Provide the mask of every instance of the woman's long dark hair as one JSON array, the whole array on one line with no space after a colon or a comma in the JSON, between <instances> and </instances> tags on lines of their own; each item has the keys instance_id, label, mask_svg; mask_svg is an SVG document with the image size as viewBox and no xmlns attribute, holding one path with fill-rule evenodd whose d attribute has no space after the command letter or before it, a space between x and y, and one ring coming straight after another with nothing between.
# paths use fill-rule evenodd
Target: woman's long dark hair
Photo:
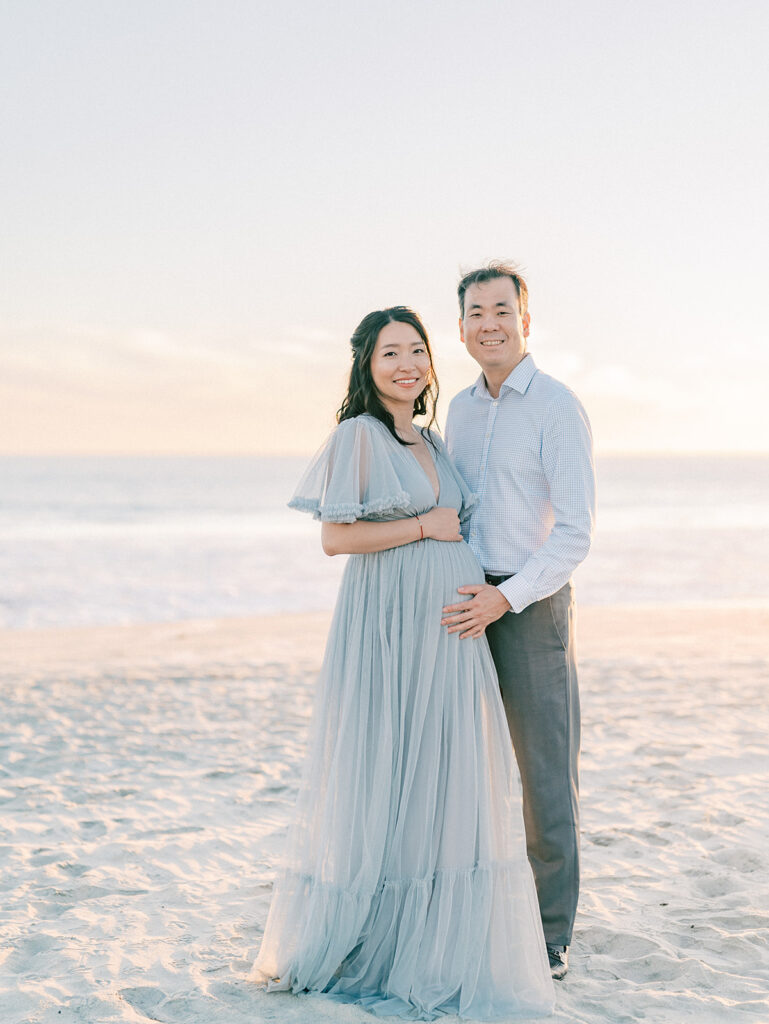
<instances>
[{"instance_id":1,"label":"woman's long dark hair","mask_svg":"<svg viewBox=\"0 0 769 1024\"><path fill-rule=\"evenodd\" d=\"M382 402L371 373L371 360L377 340L381 331L388 323L395 322L405 323L413 327L421 337L430 360L431 373L428 383L414 402L414 415L429 416L427 423L420 430L432 444L432 440L426 429L434 425L439 388L433 365L433 360L427 333L418 315L408 307L397 306L369 313L360 323L351 337L353 360L347 393L337 414L337 423L367 413L381 421L400 444L409 445L415 443L402 440L395 429L393 416Z\"/></svg>"}]
</instances>

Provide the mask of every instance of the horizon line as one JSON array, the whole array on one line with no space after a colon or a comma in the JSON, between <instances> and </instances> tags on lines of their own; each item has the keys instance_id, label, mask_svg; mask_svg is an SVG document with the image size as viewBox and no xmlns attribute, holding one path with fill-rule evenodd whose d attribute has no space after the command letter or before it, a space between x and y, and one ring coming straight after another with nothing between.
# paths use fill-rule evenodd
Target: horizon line
<instances>
[{"instance_id":1,"label":"horizon line","mask_svg":"<svg viewBox=\"0 0 769 1024\"><path fill-rule=\"evenodd\" d=\"M123 451L118 450L100 451L66 451L34 452L0 451L0 458L208 458L310 458L316 453L318 447L304 451L201 451L177 450L161 451L153 450ZM595 458L635 458L725 457L764 458L769 456L769 449L601 449L594 451Z\"/></svg>"}]
</instances>

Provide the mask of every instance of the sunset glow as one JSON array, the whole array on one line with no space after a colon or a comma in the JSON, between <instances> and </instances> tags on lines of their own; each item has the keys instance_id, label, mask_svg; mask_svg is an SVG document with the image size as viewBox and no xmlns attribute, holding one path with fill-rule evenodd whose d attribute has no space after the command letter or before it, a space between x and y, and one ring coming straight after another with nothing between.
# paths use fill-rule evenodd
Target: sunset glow
<instances>
[{"instance_id":1,"label":"sunset glow","mask_svg":"<svg viewBox=\"0 0 769 1024\"><path fill-rule=\"evenodd\" d=\"M768 16L759 4L732 10L710 1L696 10L557 4L520 9L489 0L474 7L475 36L458 1L431 8L395 0L385 20L376 8L346 3L328 9L307 4L281 10L238 4L172 3L9 5L0 14L7 111L3 225L7 286L0 323L0 453L284 453L313 451L333 423L349 362L347 339L365 312L392 304L410 304L422 314L433 337L445 413L449 398L477 375L457 337L455 284L461 270L491 257L515 258L525 266L531 293L531 349L539 366L573 386L592 415L598 451L769 451L769 407L762 396L769 366L758 226L767 218L767 142L754 98L769 86L760 44Z\"/></svg>"}]
</instances>

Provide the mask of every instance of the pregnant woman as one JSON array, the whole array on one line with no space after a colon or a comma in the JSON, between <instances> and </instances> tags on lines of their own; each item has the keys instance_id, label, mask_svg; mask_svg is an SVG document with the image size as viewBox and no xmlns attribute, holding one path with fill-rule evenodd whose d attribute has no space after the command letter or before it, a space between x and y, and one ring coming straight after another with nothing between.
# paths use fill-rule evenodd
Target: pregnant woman
<instances>
[{"instance_id":1,"label":"pregnant woman","mask_svg":"<svg viewBox=\"0 0 769 1024\"><path fill-rule=\"evenodd\" d=\"M366 315L352 337L353 365L337 428L308 468L290 504L322 520L322 544L328 554L349 553L319 679L308 755L284 864L278 878L253 978L269 990L312 991L364 1006L377 1015L427 1020L447 1013L477 1019L546 1014L553 1008L553 991L532 874L527 860L519 780L496 676L485 636L463 639L441 626L441 608L455 600L456 587L485 577L458 530L474 502L435 431L413 426L415 414L434 422L437 390L427 333L417 315L404 306Z\"/></svg>"}]
</instances>

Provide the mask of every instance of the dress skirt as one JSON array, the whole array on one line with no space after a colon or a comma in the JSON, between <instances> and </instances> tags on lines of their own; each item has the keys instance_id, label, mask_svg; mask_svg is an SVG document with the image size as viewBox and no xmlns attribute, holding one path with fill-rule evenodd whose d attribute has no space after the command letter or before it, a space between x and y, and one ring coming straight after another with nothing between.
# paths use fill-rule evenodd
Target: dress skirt
<instances>
[{"instance_id":1,"label":"dress skirt","mask_svg":"<svg viewBox=\"0 0 769 1024\"><path fill-rule=\"evenodd\" d=\"M485 638L461 640L440 624L442 606L458 601L458 585L484 581L481 569L466 544L428 540L375 553L348 557L318 684L310 743L294 820L253 977L270 990L317 991L339 1000L359 1003L377 1015L426 1020L448 1013L481 1020L551 1012L553 993L532 872L527 861L519 779L494 667Z\"/></svg>"}]
</instances>

